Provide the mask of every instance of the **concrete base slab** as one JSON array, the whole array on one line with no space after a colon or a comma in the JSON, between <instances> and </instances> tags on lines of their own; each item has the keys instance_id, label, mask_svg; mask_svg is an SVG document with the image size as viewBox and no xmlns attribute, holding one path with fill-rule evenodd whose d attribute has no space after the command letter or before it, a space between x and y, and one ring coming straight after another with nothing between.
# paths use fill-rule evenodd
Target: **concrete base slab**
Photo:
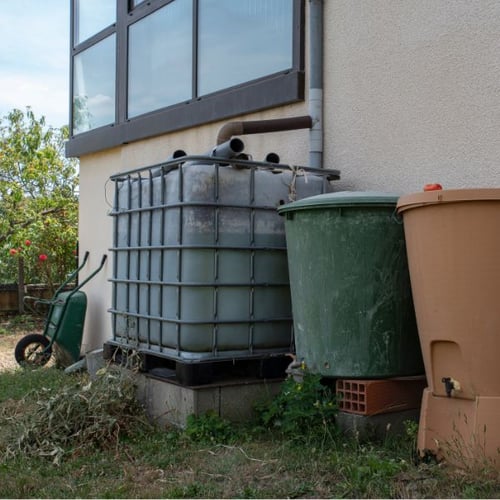
<instances>
[{"instance_id":1,"label":"concrete base slab","mask_svg":"<svg viewBox=\"0 0 500 500\"><path fill-rule=\"evenodd\" d=\"M173 425L181 427L185 427L187 423L187 417L192 414L199 416L209 411L213 411L222 418L235 422L243 422L248 421L254 417L254 405L258 402L269 401L279 393L283 379L241 378L228 379L215 383L198 386L184 386L178 383L175 378L175 371L164 368L159 368L147 373L133 373L137 383L137 391L138 399L144 406L149 417L160 425ZM91 377L95 377L97 371L108 363L103 357L103 349L89 352L86 356L87 369Z\"/></svg>"},{"instance_id":2,"label":"concrete base slab","mask_svg":"<svg viewBox=\"0 0 500 500\"><path fill-rule=\"evenodd\" d=\"M222 418L235 422L241 422L248 421L254 417L254 403L272 399L279 391L283 380L267 380L255 379L228 381L222 383L191 387L182 386L174 381L156 378L143 374L138 374L138 399L145 407L149 416L160 425L173 425L181 427L186 426L188 416L193 414L199 416L209 411L213 411Z\"/></svg>"}]
</instances>

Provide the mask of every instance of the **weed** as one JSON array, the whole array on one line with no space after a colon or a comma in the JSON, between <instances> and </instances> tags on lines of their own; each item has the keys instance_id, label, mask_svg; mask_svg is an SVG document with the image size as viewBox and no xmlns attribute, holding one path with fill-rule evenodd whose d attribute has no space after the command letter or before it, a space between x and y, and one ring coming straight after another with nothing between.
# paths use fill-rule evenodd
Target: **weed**
<instances>
[{"instance_id":1,"label":"weed","mask_svg":"<svg viewBox=\"0 0 500 500\"><path fill-rule=\"evenodd\" d=\"M333 453L330 459L341 479L338 483L339 497L362 498L380 496L388 498L393 496L392 485L392 479L399 473L407 467L406 463L386 454L383 449L376 449L373 445L367 444L360 445L353 442L350 448L346 447L343 452Z\"/></svg>"},{"instance_id":2,"label":"weed","mask_svg":"<svg viewBox=\"0 0 500 500\"><path fill-rule=\"evenodd\" d=\"M204 414L199 416L193 415L188 415L185 434L190 440L205 443L226 443L232 440L235 436L232 424L219 416L213 411L208 411Z\"/></svg>"},{"instance_id":3,"label":"weed","mask_svg":"<svg viewBox=\"0 0 500 500\"><path fill-rule=\"evenodd\" d=\"M334 419L338 409L334 395L330 388L322 384L320 375L304 372L302 380L298 381L291 377L284 381L280 392L268 405L256 409L260 416L261 421L265 427L278 430L286 437L292 437L301 441L317 438L323 439L327 436L332 436L332 432L335 428Z\"/></svg>"},{"instance_id":4,"label":"weed","mask_svg":"<svg viewBox=\"0 0 500 500\"><path fill-rule=\"evenodd\" d=\"M488 453L488 445L493 438L494 431L488 431L486 424L480 428L476 428L475 422L468 418L468 414L459 412L451 423L452 433L445 439L434 439L436 446L447 461L457 465L463 470L467 471L471 475L487 477L496 474L497 468L497 464L500 463L500 448L496 449L496 456L490 451Z\"/></svg>"},{"instance_id":5,"label":"weed","mask_svg":"<svg viewBox=\"0 0 500 500\"><path fill-rule=\"evenodd\" d=\"M421 460L418 455L417 448L418 426L418 422L413 420L406 420L402 422L403 426L402 432L393 432L389 433L389 428L386 430L388 431L382 441L383 448L401 460L413 464L418 464Z\"/></svg>"}]
</instances>

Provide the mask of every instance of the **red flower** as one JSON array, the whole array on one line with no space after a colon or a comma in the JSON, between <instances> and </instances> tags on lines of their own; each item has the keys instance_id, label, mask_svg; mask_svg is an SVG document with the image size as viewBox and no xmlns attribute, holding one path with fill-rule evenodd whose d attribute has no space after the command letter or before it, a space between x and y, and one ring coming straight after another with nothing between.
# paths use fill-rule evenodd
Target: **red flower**
<instances>
[{"instance_id":1,"label":"red flower","mask_svg":"<svg viewBox=\"0 0 500 500\"><path fill-rule=\"evenodd\" d=\"M39 261L41 262L45 262L48 258L49 257L45 254L40 254L39 257Z\"/></svg>"},{"instance_id":2,"label":"red flower","mask_svg":"<svg viewBox=\"0 0 500 500\"><path fill-rule=\"evenodd\" d=\"M28 246L30 246L31 245L31 241L28 239L25 240L25 245Z\"/></svg>"},{"instance_id":3,"label":"red flower","mask_svg":"<svg viewBox=\"0 0 500 500\"><path fill-rule=\"evenodd\" d=\"M18 253L17 249L13 248L11 249L10 249L9 253L11 253L9 254L13 256L16 255Z\"/></svg>"}]
</instances>

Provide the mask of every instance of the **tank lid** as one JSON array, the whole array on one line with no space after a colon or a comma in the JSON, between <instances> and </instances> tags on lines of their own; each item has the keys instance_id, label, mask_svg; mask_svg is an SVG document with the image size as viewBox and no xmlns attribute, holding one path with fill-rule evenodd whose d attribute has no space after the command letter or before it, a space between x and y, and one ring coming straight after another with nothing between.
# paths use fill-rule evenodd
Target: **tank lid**
<instances>
[{"instance_id":1,"label":"tank lid","mask_svg":"<svg viewBox=\"0 0 500 500\"><path fill-rule=\"evenodd\" d=\"M342 192L327 193L304 198L278 207L279 213L284 213L290 211L308 209L359 206L388 206L395 207L399 197L399 195L392 193L369 191L340 191Z\"/></svg>"},{"instance_id":2,"label":"tank lid","mask_svg":"<svg viewBox=\"0 0 500 500\"><path fill-rule=\"evenodd\" d=\"M475 188L473 189L463 189L441 190L429 191L410 194L402 196L398 201L397 206L397 211L400 212L411 209L429 205L433 205L445 203L467 202L474 201L500 201L500 188Z\"/></svg>"}]
</instances>

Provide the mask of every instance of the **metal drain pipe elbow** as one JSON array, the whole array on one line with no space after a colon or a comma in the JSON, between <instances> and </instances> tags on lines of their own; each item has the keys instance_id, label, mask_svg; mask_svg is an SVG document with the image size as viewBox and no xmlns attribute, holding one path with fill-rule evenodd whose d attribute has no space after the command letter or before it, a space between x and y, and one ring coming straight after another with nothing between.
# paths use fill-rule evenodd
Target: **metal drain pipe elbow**
<instances>
[{"instance_id":1,"label":"metal drain pipe elbow","mask_svg":"<svg viewBox=\"0 0 500 500\"><path fill-rule=\"evenodd\" d=\"M286 118L265 120L245 121L237 121L229 122L222 126L219 130L216 141L218 145L230 140L234 135L241 135L265 133L301 129L310 129L313 125L313 120L309 115Z\"/></svg>"}]
</instances>

